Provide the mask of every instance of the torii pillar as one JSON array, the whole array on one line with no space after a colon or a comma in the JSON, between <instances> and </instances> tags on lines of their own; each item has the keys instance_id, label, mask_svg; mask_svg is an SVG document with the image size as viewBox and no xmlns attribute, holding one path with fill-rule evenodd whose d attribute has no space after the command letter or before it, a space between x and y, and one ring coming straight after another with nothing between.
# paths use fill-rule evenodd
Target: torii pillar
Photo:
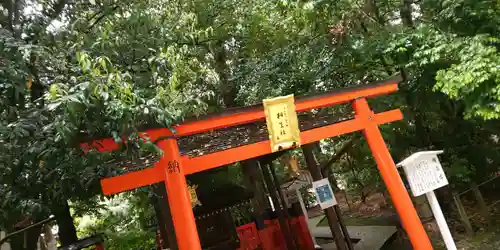
<instances>
[{"instance_id":1,"label":"torii pillar","mask_svg":"<svg viewBox=\"0 0 500 250\"><path fill-rule=\"evenodd\" d=\"M159 161L155 163L155 166L138 172L134 174L124 175L103 179L101 181L103 192L106 195L118 193L124 190L148 185L163 180L167 191L169 204L170 208L178 246L180 250L201 250L201 246L199 238L188 189L181 157L176 139L170 130L162 130L162 134L169 133L165 139L158 139L157 146L163 151L163 155ZM127 189L122 186L129 186Z\"/></svg>"},{"instance_id":2,"label":"torii pillar","mask_svg":"<svg viewBox=\"0 0 500 250\"><path fill-rule=\"evenodd\" d=\"M163 170L165 177L165 184L169 200L168 198L177 241L179 249L184 249L201 250L201 246L196 225L195 218L193 212L185 175L181 166L181 156L179 151L177 142L175 138L170 138L158 142L158 146L163 150L164 154L158 163L161 170Z\"/></svg>"}]
</instances>

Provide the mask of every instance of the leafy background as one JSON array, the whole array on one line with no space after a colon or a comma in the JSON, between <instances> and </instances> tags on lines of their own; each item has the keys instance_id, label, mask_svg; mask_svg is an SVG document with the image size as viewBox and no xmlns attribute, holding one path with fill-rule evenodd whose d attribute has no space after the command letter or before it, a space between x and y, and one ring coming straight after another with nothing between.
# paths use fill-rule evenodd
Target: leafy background
<instances>
[{"instance_id":1,"label":"leafy background","mask_svg":"<svg viewBox=\"0 0 500 250\"><path fill-rule=\"evenodd\" d=\"M498 171L498 119L500 115L500 56L499 52L500 2L493 0L404 0L400 1L348 0L335 1L161 0L138 1L134 0L73 1L61 0L5 0L0 7L0 227L8 230L27 215L40 219L52 213L71 221L70 206L77 223L103 203L98 179L117 172L104 163L113 158L125 157L132 158L157 150L151 145L130 145L120 153L83 155L77 144L90 138L112 137L119 141L121 136L136 138L138 130L147 127L168 127L184 118L219 111L225 108L258 103L264 97L325 91L382 79L398 73L405 77L398 94L370 102L375 109L402 108L406 120L383 127L383 132L396 162L419 149L445 149L444 166L454 188L465 187L469 182L482 180ZM129 204L126 215L112 213L115 201L110 201L100 211L99 219L79 233L103 230L111 224L124 229L110 232L115 249L128 249L140 240L151 243L136 210L147 210L148 204L135 202L136 194L120 196L119 201ZM347 157L335 164L333 175L347 183L348 188L357 190L367 186L383 187L367 147L360 142ZM352 139L351 135L324 141L322 145L323 158L333 155L343 143ZM238 182L238 170L223 178ZM69 243L75 237L61 238L62 243ZM120 225L127 217L131 224ZM60 227L68 224L58 220Z\"/></svg>"}]
</instances>

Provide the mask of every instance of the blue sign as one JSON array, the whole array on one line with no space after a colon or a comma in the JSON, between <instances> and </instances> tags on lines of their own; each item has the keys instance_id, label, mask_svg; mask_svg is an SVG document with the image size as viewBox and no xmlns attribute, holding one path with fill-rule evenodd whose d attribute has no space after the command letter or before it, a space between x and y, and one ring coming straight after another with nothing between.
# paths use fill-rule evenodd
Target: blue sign
<instances>
[{"instance_id":1,"label":"blue sign","mask_svg":"<svg viewBox=\"0 0 500 250\"><path fill-rule=\"evenodd\" d=\"M316 197L322 209L325 209L333 206L337 204L337 202L330 184L327 178L317 181L313 182L313 187L315 191L316 195Z\"/></svg>"},{"instance_id":2,"label":"blue sign","mask_svg":"<svg viewBox=\"0 0 500 250\"><path fill-rule=\"evenodd\" d=\"M333 195L330 189L329 185L322 185L318 187L317 186L316 190L319 199L321 203L323 203L329 201L333 199Z\"/></svg>"}]
</instances>

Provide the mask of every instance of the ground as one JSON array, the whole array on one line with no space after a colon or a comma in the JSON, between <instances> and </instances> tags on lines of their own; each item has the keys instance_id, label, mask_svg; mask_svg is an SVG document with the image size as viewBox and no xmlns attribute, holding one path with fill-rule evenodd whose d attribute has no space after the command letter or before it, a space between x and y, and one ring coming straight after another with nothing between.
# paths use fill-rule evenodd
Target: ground
<instances>
[{"instance_id":1,"label":"ground","mask_svg":"<svg viewBox=\"0 0 500 250\"><path fill-rule=\"evenodd\" d=\"M484 232L480 233L476 236L471 239L465 239L459 240L457 244L457 248L460 250L485 249L485 250L490 249L500 249L500 230L496 229L495 232Z\"/></svg>"},{"instance_id":2,"label":"ground","mask_svg":"<svg viewBox=\"0 0 500 250\"><path fill-rule=\"evenodd\" d=\"M394 226L399 224L398 218L393 209L385 205L385 198L380 194L373 194L367 198L366 204L354 199L349 201L350 206L347 206L342 194L336 195L342 210L342 218L347 226ZM481 230L477 231L475 236L471 238L467 237L463 233L455 231L453 232L456 243L459 250L479 250L500 249L500 226L486 230ZM410 250L412 248L405 234L400 231L393 236L381 249L384 250ZM437 225L432 220L423 224L427 231L436 250L442 250L446 249L440 235ZM327 227L328 223L326 219L320 220L316 219L318 227ZM322 214L321 210L316 209L311 211L310 215L314 217ZM318 243L329 243L329 241L320 240ZM458 223L456 220L450 223Z\"/></svg>"}]
</instances>

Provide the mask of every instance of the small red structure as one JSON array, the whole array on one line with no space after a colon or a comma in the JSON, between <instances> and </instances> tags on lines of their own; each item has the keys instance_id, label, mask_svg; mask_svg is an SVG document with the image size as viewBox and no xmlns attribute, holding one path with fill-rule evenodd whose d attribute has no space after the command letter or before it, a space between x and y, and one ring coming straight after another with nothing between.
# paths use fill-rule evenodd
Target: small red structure
<instances>
[{"instance_id":1,"label":"small red structure","mask_svg":"<svg viewBox=\"0 0 500 250\"><path fill-rule=\"evenodd\" d=\"M246 224L237 228L238 235L240 239L241 246L237 250L252 250L257 249L261 246L266 246L266 249L279 249L286 250L286 244L280 229L280 225L277 219L272 220L266 220L264 221L266 228L259 234L255 223ZM305 250L311 250L315 249L306 221L303 215L298 217L295 217L289 220L290 225L294 230L293 234L297 236L298 245Z\"/></svg>"},{"instance_id":2,"label":"small red structure","mask_svg":"<svg viewBox=\"0 0 500 250\"><path fill-rule=\"evenodd\" d=\"M163 181L166 187L178 244L180 250L201 250L200 242L188 192L185 176L191 174L248 159L272 153L269 140L262 141L196 157L181 156L177 140L181 137L233 126L251 123L266 119L262 105L256 105L207 116L194 121L181 124L174 127L176 132L166 128L149 130L141 133L142 137L147 137L163 150L164 154L154 167L110 178L106 178L101 181L103 191L105 195L113 194ZM390 80L343 89L312 96L300 97L296 99L296 111L301 112L341 104L348 103L352 105L355 115L354 119L348 120L300 132L301 144L307 144L324 139L358 131L362 131L371 150L383 179L397 211L415 250L432 250L432 246L400 177L379 129L379 125L403 119L399 109L374 114L369 106L366 99L398 91L398 82L402 79L398 77ZM95 148L101 151L111 151L119 149L119 145L110 138L82 145L86 149Z\"/></svg>"}]
</instances>

